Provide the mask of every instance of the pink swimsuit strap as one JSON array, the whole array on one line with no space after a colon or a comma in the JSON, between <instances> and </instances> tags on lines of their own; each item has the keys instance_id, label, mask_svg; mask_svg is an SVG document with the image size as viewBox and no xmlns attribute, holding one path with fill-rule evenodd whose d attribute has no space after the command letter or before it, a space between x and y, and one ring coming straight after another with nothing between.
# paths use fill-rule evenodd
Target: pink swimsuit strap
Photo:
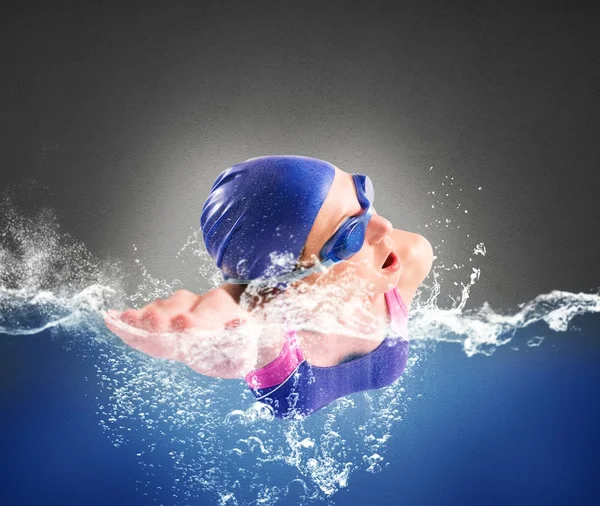
<instances>
[{"instance_id":1,"label":"pink swimsuit strap","mask_svg":"<svg viewBox=\"0 0 600 506\"><path fill-rule=\"evenodd\" d=\"M301 349L299 345L296 331L286 331L283 348L278 357L267 365L259 369L255 369L245 376L245 380L251 388L267 388L282 383L296 370L298 366L304 359Z\"/></svg>"},{"instance_id":2,"label":"pink swimsuit strap","mask_svg":"<svg viewBox=\"0 0 600 506\"><path fill-rule=\"evenodd\" d=\"M401 336L407 337L408 311L401 296L396 287L385 293L385 296L391 320L391 328Z\"/></svg>"},{"instance_id":3,"label":"pink swimsuit strap","mask_svg":"<svg viewBox=\"0 0 600 506\"><path fill-rule=\"evenodd\" d=\"M268 388L282 383L293 374L300 364L304 361L304 357L298 341L298 335L294 330L286 331L283 348L278 357L270 363L262 368L253 370L244 377L250 388ZM406 337L407 333L408 312L404 303L396 288L385 293L385 297L391 319L391 326L393 330L403 337Z\"/></svg>"}]
</instances>

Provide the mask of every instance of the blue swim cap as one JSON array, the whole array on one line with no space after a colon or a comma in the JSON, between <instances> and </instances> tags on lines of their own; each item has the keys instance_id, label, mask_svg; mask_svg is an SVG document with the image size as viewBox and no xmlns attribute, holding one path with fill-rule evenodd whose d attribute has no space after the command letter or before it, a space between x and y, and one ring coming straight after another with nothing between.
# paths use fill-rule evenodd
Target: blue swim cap
<instances>
[{"instance_id":1,"label":"blue swim cap","mask_svg":"<svg viewBox=\"0 0 600 506\"><path fill-rule=\"evenodd\" d=\"M269 277L285 275L293 270L295 263L299 258L315 219L329 191L335 175L335 167L326 161L302 156L266 156L247 160L224 171L218 176L202 209L200 221L204 241L208 252L226 278L254 281ZM292 263L272 265L272 253L291 256Z\"/></svg>"}]
</instances>

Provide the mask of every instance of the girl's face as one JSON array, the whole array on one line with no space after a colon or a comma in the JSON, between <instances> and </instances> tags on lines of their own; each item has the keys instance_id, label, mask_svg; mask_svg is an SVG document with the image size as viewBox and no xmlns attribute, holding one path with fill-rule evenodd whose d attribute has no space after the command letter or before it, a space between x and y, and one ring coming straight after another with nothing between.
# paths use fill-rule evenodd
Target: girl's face
<instances>
[{"instance_id":1,"label":"girl's face","mask_svg":"<svg viewBox=\"0 0 600 506\"><path fill-rule=\"evenodd\" d=\"M335 282L348 275L356 277L363 281L365 289L372 295L383 293L398 285L400 277L400 265L397 257L394 265L387 267L394 258L391 236L393 228L392 224L374 211L368 224L363 245L360 251L347 260L335 264L324 273L315 273L302 280L311 284L317 281ZM319 252L327 240L332 237L343 222L350 217L363 213L358 199L352 175L337 168L332 185L311 229L300 260L301 265L306 266L313 265L319 257Z\"/></svg>"}]
</instances>

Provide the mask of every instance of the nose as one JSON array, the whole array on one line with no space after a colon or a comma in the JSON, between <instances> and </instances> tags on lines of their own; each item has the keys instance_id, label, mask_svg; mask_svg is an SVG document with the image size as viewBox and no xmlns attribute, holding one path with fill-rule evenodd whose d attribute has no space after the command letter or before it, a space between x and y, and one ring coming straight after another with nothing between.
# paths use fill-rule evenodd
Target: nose
<instances>
[{"instance_id":1,"label":"nose","mask_svg":"<svg viewBox=\"0 0 600 506\"><path fill-rule=\"evenodd\" d=\"M384 218L374 211L367 227L366 233L367 237L366 239L370 244L375 245L379 244L384 238L390 235L393 229L393 226L390 221Z\"/></svg>"}]
</instances>

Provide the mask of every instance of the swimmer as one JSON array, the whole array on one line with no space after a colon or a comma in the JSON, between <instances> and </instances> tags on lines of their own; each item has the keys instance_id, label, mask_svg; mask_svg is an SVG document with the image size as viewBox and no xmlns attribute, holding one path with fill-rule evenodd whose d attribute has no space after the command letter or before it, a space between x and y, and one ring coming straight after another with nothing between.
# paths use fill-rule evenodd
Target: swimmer
<instances>
[{"instance_id":1,"label":"swimmer","mask_svg":"<svg viewBox=\"0 0 600 506\"><path fill-rule=\"evenodd\" d=\"M153 301L139 310L111 311L105 319L107 326L127 344L153 357L181 361L200 374L221 378L243 378L259 402L269 405L276 417L287 418L308 415L337 399L355 392L384 387L396 381L404 370L408 356L407 324L409 308L419 286L429 273L432 265L433 253L430 243L421 235L396 229L373 209L374 189L369 176L346 172L325 161L301 156L266 156L247 160L220 173L202 209L201 226L206 249L224 275L225 282L219 287L201 295L184 290L177 291L169 299ZM282 327L281 332L263 343L258 339L254 350L247 342L232 342L223 360L200 363L194 353L181 351L192 348L160 336L175 333L184 339L194 339L189 330L218 331L243 326L254 320L253 311L240 307L240 299L249 286L258 287L254 307L266 307L293 285L324 289L334 286L342 298L348 276L358 281L350 290L362 289L369 321L349 323L351 319L340 318L350 332L328 332ZM273 264L273 251L288 255L294 262ZM143 335L131 329L144 329ZM391 336L385 328L395 329Z\"/></svg>"}]
</instances>

